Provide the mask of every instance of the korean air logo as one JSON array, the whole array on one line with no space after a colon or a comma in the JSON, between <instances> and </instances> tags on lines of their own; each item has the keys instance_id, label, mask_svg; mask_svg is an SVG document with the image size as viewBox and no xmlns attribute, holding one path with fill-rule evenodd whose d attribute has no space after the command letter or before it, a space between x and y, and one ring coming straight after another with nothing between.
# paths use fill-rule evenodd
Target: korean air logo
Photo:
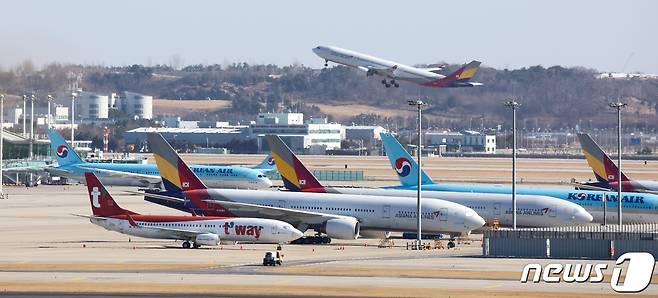
<instances>
[{"instance_id":1,"label":"korean air logo","mask_svg":"<svg viewBox=\"0 0 658 298\"><path fill-rule=\"evenodd\" d=\"M267 161L267 164L270 165L274 165L275 163L275 162L274 158L270 156Z\"/></svg>"},{"instance_id":2,"label":"korean air logo","mask_svg":"<svg viewBox=\"0 0 658 298\"><path fill-rule=\"evenodd\" d=\"M405 157L401 157L396 160L395 165L395 169L397 173L400 177L405 177L409 175L411 171L412 167L411 164L408 159L404 158Z\"/></svg>"},{"instance_id":3,"label":"korean air logo","mask_svg":"<svg viewBox=\"0 0 658 298\"><path fill-rule=\"evenodd\" d=\"M66 145L59 145L57 148L56 152L57 156L61 158L65 158L68 156L69 150Z\"/></svg>"}]
</instances>

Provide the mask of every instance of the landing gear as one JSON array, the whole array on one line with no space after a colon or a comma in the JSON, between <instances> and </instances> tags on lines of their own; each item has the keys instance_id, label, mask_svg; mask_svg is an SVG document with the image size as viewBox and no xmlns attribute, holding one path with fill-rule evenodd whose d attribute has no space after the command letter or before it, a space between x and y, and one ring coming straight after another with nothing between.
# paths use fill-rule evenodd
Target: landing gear
<instances>
[{"instance_id":1,"label":"landing gear","mask_svg":"<svg viewBox=\"0 0 658 298\"><path fill-rule=\"evenodd\" d=\"M390 84L396 87L397 89L399 86L399 84L394 80L392 80L391 79Z\"/></svg>"},{"instance_id":2,"label":"landing gear","mask_svg":"<svg viewBox=\"0 0 658 298\"><path fill-rule=\"evenodd\" d=\"M325 60L324 67L328 67L328 60Z\"/></svg>"},{"instance_id":3,"label":"landing gear","mask_svg":"<svg viewBox=\"0 0 658 298\"><path fill-rule=\"evenodd\" d=\"M454 241L455 240L450 239L447 245L448 250L449 249L454 248L456 245Z\"/></svg>"},{"instance_id":4,"label":"landing gear","mask_svg":"<svg viewBox=\"0 0 658 298\"><path fill-rule=\"evenodd\" d=\"M182 243L182 247L186 249L190 248L191 246L190 242L189 241L185 241Z\"/></svg>"},{"instance_id":5,"label":"landing gear","mask_svg":"<svg viewBox=\"0 0 658 298\"><path fill-rule=\"evenodd\" d=\"M314 236L304 236L289 243L292 244L327 244L331 243L331 238L330 238L326 236L321 236L318 235Z\"/></svg>"},{"instance_id":6,"label":"landing gear","mask_svg":"<svg viewBox=\"0 0 658 298\"><path fill-rule=\"evenodd\" d=\"M391 86L392 85L388 84L387 80L383 79L385 80L382 80L381 82L386 88L390 88Z\"/></svg>"},{"instance_id":7,"label":"landing gear","mask_svg":"<svg viewBox=\"0 0 658 298\"><path fill-rule=\"evenodd\" d=\"M200 247L200 245L196 243L193 243L193 248L196 249Z\"/></svg>"},{"instance_id":8,"label":"landing gear","mask_svg":"<svg viewBox=\"0 0 658 298\"><path fill-rule=\"evenodd\" d=\"M399 87L399 84L394 80L390 80L390 83L386 80L385 79L380 82L387 88L391 88L389 87L393 86L397 88Z\"/></svg>"}]
</instances>

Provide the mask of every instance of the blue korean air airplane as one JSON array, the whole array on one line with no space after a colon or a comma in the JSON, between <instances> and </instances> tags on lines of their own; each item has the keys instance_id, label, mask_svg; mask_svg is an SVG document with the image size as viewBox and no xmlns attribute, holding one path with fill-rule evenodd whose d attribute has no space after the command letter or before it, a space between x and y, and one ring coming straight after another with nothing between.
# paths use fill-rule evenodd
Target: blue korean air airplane
<instances>
[{"instance_id":1,"label":"blue korean air airplane","mask_svg":"<svg viewBox=\"0 0 658 298\"><path fill-rule=\"evenodd\" d=\"M60 176L79 181L85 181L84 172L93 172L106 185L115 185L159 188L162 180L156 164L132 164L110 163L92 163L83 161L79 156L60 134L53 130L48 129L48 134L51 144L51 149L57 161L58 165L54 167L46 168L46 170L53 175ZM271 171L274 166L273 159L269 156L262 162L253 168L238 166L230 166L194 165L190 167L206 184L216 188L260 189L272 186L270 179L266 176L266 172Z\"/></svg>"},{"instance_id":2,"label":"blue korean air airplane","mask_svg":"<svg viewBox=\"0 0 658 298\"><path fill-rule=\"evenodd\" d=\"M517 194L530 195L540 195L549 196L573 202L585 208L594 218L594 222L603 223L603 205L602 200L604 192L606 197L607 219L612 222L617 222L617 193L609 191L578 190L565 188L529 187L517 187ZM417 163L395 138L391 133L381 133L381 138L391 165L400 179L401 185L388 187L395 189L417 189L418 180L417 171ZM622 218L624 223L658 223L658 195L633 192L622 192ZM421 174L422 191L429 191L471 192L482 193L495 193L512 194L511 185L435 183L423 170Z\"/></svg>"}]
</instances>

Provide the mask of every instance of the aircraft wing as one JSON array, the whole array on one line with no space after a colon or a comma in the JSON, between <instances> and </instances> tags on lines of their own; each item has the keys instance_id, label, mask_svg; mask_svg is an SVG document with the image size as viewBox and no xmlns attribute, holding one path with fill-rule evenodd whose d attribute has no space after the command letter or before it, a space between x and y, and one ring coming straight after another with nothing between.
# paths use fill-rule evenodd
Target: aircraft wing
<instances>
[{"instance_id":1,"label":"aircraft wing","mask_svg":"<svg viewBox=\"0 0 658 298\"><path fill-rule=\"evenodd\" d=\"M91 172L95 172L102 173L108 176L120 177L125 178L132 178L151 184L158 184L162 181L160 176L143 174L134 173L104 169L92 168L81 167L79 168Z\"/></svg>"},{"instance_id":2,"label":"aircraft wing","mask_svg":"<svg viewBox=\"0 0 658 298\"><path fill-rule=\"evenodd\" d=\"M299 222L309 224L321 224L331 219L350 218L355 219L352 217L335 215L323 213L298 210L280 207L274 207L245 203L228 201L208 200L204 200L210 204L216 204L223 207L232 212L238 212L242 215L242 216L267 218L283 220L289 222ZM250 215L243 215L242 214L248 213Z\"/></svg>"},{"instance_id":3,"label":"aircraft wing","mask_svg":"<svg viewBox=\"0 0 658 298\"><path fill-rule=\"evenodd\" d=\"M253 204L230 201L208 200L203 200L207 203L211 205L215 204L224 208L234 213L239 213L241 217L252 217L274 219L285 221L291 223L300 223L310 225L314 225L321 224L331 219L356 219L353 217L336 215L317 212L305 211L279 207L265 206ZM185 199L165 195L161 195L150 193L140 193L143 195L160 199L167 200L174 202L184 203ZM135 193L137 192L127 191L129 193Z\"/></svg>"},{"instance_id":4,"label":"aircraft wing","mask_svg":"<svg viewBox=\"0 0 658 298\"><path fill-rule=\"evenodd\" d=\"M359 66L358 68L365 71L367 76L378 75L393 78L397 77L397 71L398 65L394 65L394 66L388 68L384 68L373 66Z\"/></svg>"}]
</instances>

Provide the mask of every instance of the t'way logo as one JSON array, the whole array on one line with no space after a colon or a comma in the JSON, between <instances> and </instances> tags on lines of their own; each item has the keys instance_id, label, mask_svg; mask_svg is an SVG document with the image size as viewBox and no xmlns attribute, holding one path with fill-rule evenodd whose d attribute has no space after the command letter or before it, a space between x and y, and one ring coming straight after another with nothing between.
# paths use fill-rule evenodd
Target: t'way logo
<instances>
[{"instance_id":1,"label":"t'way logo","mask_svg":"<svg viewBox=\"0 0 658 298\"><path fill-rule=\"evenodd\" d=\"M620 256L616 261L616 265L612 272L610 283L613 290L620 293L635 293L643 291L647 288L651 281L654 269L655 261L654 257L650 253L644 252L629 252ZM600 283L604 280L604 275L603 271L607 269L608 264L565 264L553 263L542 267L540 264L529 264L524 267L520 280L523 284L527 282L531 270L536 270L531 281L537 284L541 280L547 283L559 283L563 281L569 283L577 282L582 283L589 281L591 283ZM620 283L623 268L618 267L627 261L629 262L623 283Z\"/></svg>"},{"instance_id":2,"label":"t'way logo","mask_svg":"<svg viewBox=\"0 0 658 298\"><path fill-rule=\"evenodd\" d=\"M99 195L101 194L99 191L98 187L93 187L92 190L91 194L92 196L92 204L94 208L99 208L101 207L99 201Z\"/></svg>"},{"instance_id":3,"label":"t'way logo","mask_svg":"<svg viewBox=\"0 0 658 298\"><path fill-rule=\"evenodd\" d=\"M224 229L225 235L231 235L231 231L235 235L239 235L254 236L255 239L259 239L263 226L247 225L237 225L233 222L225 222L222 226Z\"/></svg>"}]
</instances>

